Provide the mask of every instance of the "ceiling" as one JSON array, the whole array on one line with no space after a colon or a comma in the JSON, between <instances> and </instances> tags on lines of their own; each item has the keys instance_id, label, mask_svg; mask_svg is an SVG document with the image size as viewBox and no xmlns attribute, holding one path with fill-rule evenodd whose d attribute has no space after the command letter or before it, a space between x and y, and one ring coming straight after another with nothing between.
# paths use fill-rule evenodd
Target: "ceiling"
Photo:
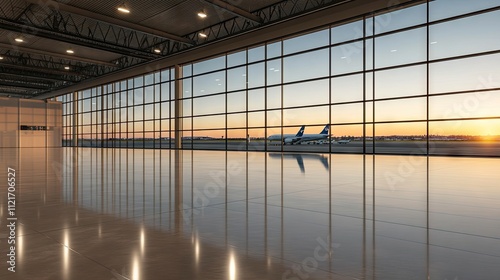
<instances>
[{"instance_id":1,"label":"ceiling","mask_svg":"<svg viewBox=\"0 0 500 280\"><path fill-rule=\"evenodd\" d=\"M120 70L166 57L185 50L219 40L307 13L353 0L130 0L126 1L118 0L103 1L95 0L0 0L0 96L31 98ZM118 11L117 7L125 7L131 12L125 13ZM202 19L197 14L202 11L208 16ZM22 38L22 42L15 41Z\"/></svg>"}]
</instances>

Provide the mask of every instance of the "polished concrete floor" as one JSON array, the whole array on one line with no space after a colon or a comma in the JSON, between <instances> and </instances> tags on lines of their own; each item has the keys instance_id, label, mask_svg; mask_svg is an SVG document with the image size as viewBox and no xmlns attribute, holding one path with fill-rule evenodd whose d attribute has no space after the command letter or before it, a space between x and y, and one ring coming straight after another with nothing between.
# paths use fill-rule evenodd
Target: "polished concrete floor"
<instances>
[{"instance_id":1,"label":"polished concrete floor","mask_svg":"<svg viewBox=\"0 0 500 280\"><path fill-rule=\"evenodd\" d=\"M455 280L470 279L500 279L500 159L373 155L313 154L290 154L255 152L143 150L79 148L0 150L0 249L0 279L98 279L109 280L142 279L425 279ZM16 218L15 272L8 271L9 235L9 218ZM9 211L8 167L15 171L16 181L14 216Z\"/></svg>"}]
</instances>

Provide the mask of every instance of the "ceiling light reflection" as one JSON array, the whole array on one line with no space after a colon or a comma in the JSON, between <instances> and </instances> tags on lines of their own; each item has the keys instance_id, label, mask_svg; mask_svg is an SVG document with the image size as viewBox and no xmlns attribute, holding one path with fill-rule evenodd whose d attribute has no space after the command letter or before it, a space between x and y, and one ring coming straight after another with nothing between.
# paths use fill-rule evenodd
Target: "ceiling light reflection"
<instances>
[{"instance_id":1,"label":"ceiling light reflection","mask_svg":"<svg viewBox=\"0 0 500 280\"><path fill-rule=\"evenodd\" d=\"M229 280L236 280L237 270L236 271L236 266L235 255L233 251L230 252L229 269Z\"/></svg>"}]
</instances>

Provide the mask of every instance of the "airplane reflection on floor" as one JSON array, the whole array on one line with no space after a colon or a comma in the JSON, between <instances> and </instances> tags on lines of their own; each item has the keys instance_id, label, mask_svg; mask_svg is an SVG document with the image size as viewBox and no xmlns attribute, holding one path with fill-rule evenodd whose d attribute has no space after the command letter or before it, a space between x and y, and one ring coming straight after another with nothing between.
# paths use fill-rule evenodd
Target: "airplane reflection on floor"
<instances>
[{"instance_id":1,"label":"airplane reflection on floor","mask_svg":"<svg viewBox=\"0 0 500 280\"><path fill-rule=\"evenodd\" d=\"M247 152L63 148L10 150L0 149L1 167L14 166L19 172L19 186L16 197L22 246L18 247L18 272L14 277L5 270L0 271L2 279L224 279L492 279L499 275L500 243L500 218L499 159L403 156L277 153ZM6 188L0 188L0 221L6 220ZM6 181L6 173L1 173L0 180ZM7 257L3 254L0 261L5 263Z\"/></svg>"},{"instance_id":2,"label":"airplane reflection on floor","mask_svg":"<svg viewBox=\"0 0 500 280\"><path fill-rule=\"evenodd\" d=\"M309 160L319 160L328 172L329 165L328 161L328 157L322 154L318 154L296 153L275 153L271 152L268 154L270 158L276 159L280 159L282 158L286 160L290 159L292 160L296 160L297 163L302 173L305 173L304 159Z\"/></svg>"}]
</instances>

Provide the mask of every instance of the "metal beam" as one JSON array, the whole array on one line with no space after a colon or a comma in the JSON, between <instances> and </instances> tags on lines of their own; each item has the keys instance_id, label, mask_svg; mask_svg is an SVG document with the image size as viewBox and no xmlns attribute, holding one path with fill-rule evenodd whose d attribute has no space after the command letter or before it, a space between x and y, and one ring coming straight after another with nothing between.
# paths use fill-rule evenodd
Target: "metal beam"
<instances>
[{"instance_id":1,"label":"metal beam","mask_svg":"<svg viewBox=\"0 0 500 280\"><path fill-rule=\"evenodd\" d=\"M8 30L22 34L29 34L33 36L50 39L71 44L78 45L100 50L148 60L161 57L152 53L140 50L99 41L93 40L72 34L65 33L58 31L50 30L18 22L3 18L0 18L0 29Z\"/></svg>"},{"instance_id":2,"label":"metal beam","mask_svg":"<svg viewBox=\"0 0 500 280\"><path fill-rule=\"evenodd\" d=\"M110 62L102 61L74 56L44 51L42 50L35 49L23 47L12 45L10 44L0 43L0 48L23 52L40 55L45 55L53 57L57 57L73 61L86 62L86 63L97 64L113 67L117 67L117 65Z\"/></svg>"},{"instance_id":3,"label":"metal beam","mask_svg":"<svg viewBox=\"0 0 500 280\"><path fill-rule=\"evenodd\" d=\"M55 2L51 0L24 0L29 3L46 7L52 7L55 9L73 14L79 15L84 17L93 19L101 22L118 26L129 29L134 31L138 31L166 39L183 43L190 45L196 44L192 40L172 34L166 32L130 22L96 13L76 7L64 4L59 2Z\"/></svg>"},{"instance_id":4,"label":"metal beam","mask_svg":"<svg viewBox=\"0 0 500 280\"><path fill-rule=\"evenodd\" d=\"M50 88L51 87L44 86L40 86L29 84L12 81L6 80L0 80L0 86L13 87L18 88L31 89L29 90L34 89L38 90L42 89L46 90Z\"/></svg>"},{"instance_id":5,"label":"metal beam","mask_svg":"<svg viewBox=\"0 0 500 280\"><path fill-rule=\"evenodd\" d=\"M24 72L22 73L18 73L14 71L8 72L4 71L7 69L3 68L2 71L2 75L4 76L8 76L21 77L27 79L35 80L38 81L53 82L57 82L66 81L70 82L72 81L68 79L64 79L62 76L60 79L45 77L43 77L29 73Z\"/></svg>"},{"instance_id":6,"label":"metal beam","mask_svg":"<svg viewBox=\"0 0 500 280\"><path fill-rule=\"evenodd\" d=\"M12 64L8 63L0 62L0 67L16 68L17 69L27 70L36 72L40 72L54 74L58 75L75 76L88 76L83 74L70 71L62 71L50 69L41 69L27 66Z\"/></svg>"},{"instance_id":7,"label":"metal beam","mask_svg":"<svg viewBox=\"0 0 500 280\"><path fill-rule=\"evenodd\" d=\"M0 90L0 96L11 97L24 97L22 98L29 96L33 96L30 94L25 94L12 92L4 91Z\"/></svg>"},{"instance_id":8,"label":"metal beam","mask_svg":"<svg viewBox=\"0 0 500 280\"><path fill-rule=\"evenodd\" d=\"M263 21L260 17L242 9L220 0L199 0L201 1L231 13L239 17L242 17L246 19L259 24L263 22Z\"/></svg>"},{"instance_id":9,"label":"metal beam","mask_svg":"<svg viewBox=\"0 0 500 280\"><path fill-rule=\"evenodd\" d=\"M0 78L0 80L4 81L8 81L12 82L25 84L30 85L37 86L44 89L49 88L55 84L52 82L47 82L38 80L34 80L31 78L22 77L20 78L16 76L11 75L2 73L2 75Z\"/></svg>"}]
</instances>

